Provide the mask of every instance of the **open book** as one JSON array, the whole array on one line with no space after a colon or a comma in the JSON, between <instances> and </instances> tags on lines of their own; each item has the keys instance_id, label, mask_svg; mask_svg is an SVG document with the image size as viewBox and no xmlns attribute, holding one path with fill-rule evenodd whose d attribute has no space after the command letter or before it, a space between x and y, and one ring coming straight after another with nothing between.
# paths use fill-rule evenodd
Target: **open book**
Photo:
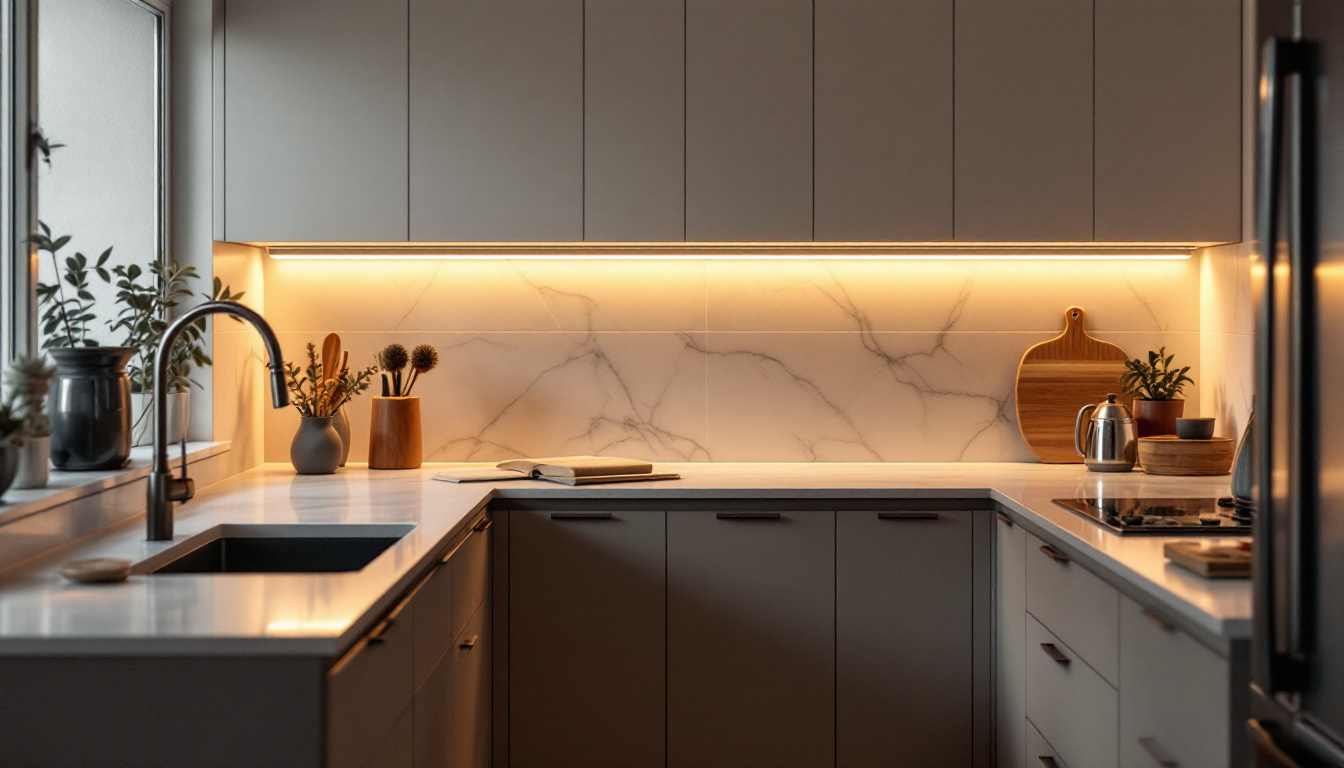
<instances>
[{"instance_id":1,"label":"open book","mask_svg":"<svg viewBox=\"0 0 1344 768\"><path fill-rule=\"evenodd\" d=\"M538 479L574 485L671 479L679 479L676 473L654 473L652 463L619 458L588 456L574 456L539 459L520 459L501 462L494 468L467 468L446 470L437 474L435 479L451 482L471 482L502 481L522 479Z\"/></svg>"}]
</instances>

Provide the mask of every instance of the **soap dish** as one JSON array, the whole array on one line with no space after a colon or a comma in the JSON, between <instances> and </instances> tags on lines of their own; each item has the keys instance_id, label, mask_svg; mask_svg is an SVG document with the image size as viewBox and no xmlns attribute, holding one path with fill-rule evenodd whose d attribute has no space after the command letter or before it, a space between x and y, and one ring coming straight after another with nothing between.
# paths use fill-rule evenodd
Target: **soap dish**
<instances>
[{"instance_id":1,"label":"soap dish","mask_svg":"<svg viewBox=\"0 0 1344 768\"><path fill-rule=\"evenodd\" d=\"M130 560L115 558L92 558L69 561L61 566L60 573L66 579L80 583L105 583L125 581L130 574L132 564Z\"/></svg>"}]
</instances>

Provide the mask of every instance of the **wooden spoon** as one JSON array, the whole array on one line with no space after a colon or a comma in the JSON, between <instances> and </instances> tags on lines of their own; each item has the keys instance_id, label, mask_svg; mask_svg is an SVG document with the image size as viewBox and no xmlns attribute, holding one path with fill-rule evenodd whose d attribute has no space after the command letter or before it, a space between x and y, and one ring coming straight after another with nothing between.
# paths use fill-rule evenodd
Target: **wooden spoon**
<instances>
[{"instance_id":1,"label":"wooden spoon","mask_svg":"<svg viewBox=\"0 0 1344 768\"><path fill-rule=\"evenodd\" d=\"M323 378L328 380L337 378L340 372L341 350L341 341L339 335L335 333L329 333L323 343L321 357L323 368Z\"/></svg>"}]
</instances>

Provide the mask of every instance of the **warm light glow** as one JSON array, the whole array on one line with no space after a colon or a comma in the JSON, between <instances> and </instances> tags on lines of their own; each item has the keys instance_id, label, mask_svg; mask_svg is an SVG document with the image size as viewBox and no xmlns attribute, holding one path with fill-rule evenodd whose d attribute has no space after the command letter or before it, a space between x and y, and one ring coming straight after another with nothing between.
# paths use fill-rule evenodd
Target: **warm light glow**
<instances>
[{"instance_id":1,"label":"warm light glow","mask_svg":"<svg viewBox=\"0 0 1344 768\"><path fill-rule=\"evenodd\" d=\"M293 635L319 633L336 633L344 631L349 625L345 622L338 621L306 620L275 620L268 623L266 629L267 634L274 635Z\"/></svg>"},{"instance_id":2,"label":"warm light glow","mask_svg":"<svg viewBox=\"0 0 1344 768\"><path fill-rule=\"evenodd\" d=\"M573 260L577 261L646 260L675 261L733 260L806 261L975 261L998 260L1025 261L1178 261L1191 258L1195 244L1108 244L1086 243L963 244L933 243L892 244L872 243L627 243L419 244L393 245L385 244L277 243L264 245L274 260L448 260L481 261Z\"/></svg>"}]
</instances>

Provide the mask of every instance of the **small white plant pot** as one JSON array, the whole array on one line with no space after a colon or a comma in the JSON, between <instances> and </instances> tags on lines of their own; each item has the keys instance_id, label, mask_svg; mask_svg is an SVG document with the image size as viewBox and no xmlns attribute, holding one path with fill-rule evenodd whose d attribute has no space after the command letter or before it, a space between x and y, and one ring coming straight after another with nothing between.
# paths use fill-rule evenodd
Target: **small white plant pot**
<instances>
[{"instance_id":1,"label":"small white plant pot","mask_svg":"<svg viewBox=\"0 0 1344 768\"><path fill-rule=\"evenodd\" d=\"M38 437L26 436L12 440L18 451L18 461L15 479L12 487L17 490L43 488L48 484L50 472L50 449L51 439L48 435Z\"/></svg>"}]
</instances>

